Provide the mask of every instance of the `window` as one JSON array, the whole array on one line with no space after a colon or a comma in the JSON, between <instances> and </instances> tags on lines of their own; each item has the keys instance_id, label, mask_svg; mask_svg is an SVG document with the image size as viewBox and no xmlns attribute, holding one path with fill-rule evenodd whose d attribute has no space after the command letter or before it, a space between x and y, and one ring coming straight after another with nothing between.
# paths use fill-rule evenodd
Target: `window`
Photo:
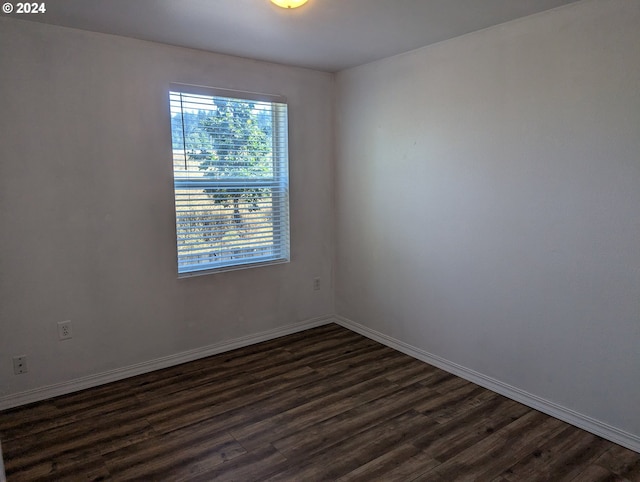
<instances>
[{"instance_id":1,"label":"window","mask_svg":"<svg viewBox=\"0 0 640 482\"><path fill-rule=\"evenodd\" d=\"M170 94L177 242L178 274L182 277L214 271L220 271L289 261L288 142L287 105L281 97L175 84L171 84Z\"/></svg>"}]
</instances>

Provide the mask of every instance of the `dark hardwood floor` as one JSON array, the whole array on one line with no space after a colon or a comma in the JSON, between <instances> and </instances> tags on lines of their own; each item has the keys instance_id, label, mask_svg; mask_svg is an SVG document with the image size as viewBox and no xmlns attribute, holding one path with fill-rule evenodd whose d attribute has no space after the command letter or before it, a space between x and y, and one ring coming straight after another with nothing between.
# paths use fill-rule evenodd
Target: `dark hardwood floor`
<instances>
[{"instance_id":1,"label":"dark hardwood floor","mask_svg":"<svg viewBox=\"0 0 640 482\"><path fill-rule=\"evenodd\" d=\"M336 325L329 325L152 373L0 413L0 431L8 481L37 480L122 480L349 481L534 481L640 481L640 455L386 347Z\"/></svg>"}]
</instances>

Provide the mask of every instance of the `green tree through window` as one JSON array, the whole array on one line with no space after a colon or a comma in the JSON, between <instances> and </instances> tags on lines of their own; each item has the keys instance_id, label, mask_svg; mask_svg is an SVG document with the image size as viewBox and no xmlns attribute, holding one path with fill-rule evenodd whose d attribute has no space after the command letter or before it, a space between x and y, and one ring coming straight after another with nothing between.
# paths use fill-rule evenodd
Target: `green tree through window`
<instances>
[{"instance_id":1,"label":"green tree through window","mask_svg":"<svg viewBox=\"0 0 640 482\"><path fill-rule=\"evenodd\" d=\"M216 178L252 178L267 177L272 174L272 154L271 139L259 125L255 102L243 101L232 101L222 98L214 98L215 110L211 115L200 120L200 129L209 135L212 147L212 152L192 154L192 158L199 161L199 169L205 171L206 175ZM233 223L242 224L242 216L240 210L241 200L250 204L249 211L260 210L259 202L268 193L268 189L245 187L213 190L206 190L213 198L216 203L222 204L226 207L233 205Z\"/></svg>"}]
</instances>

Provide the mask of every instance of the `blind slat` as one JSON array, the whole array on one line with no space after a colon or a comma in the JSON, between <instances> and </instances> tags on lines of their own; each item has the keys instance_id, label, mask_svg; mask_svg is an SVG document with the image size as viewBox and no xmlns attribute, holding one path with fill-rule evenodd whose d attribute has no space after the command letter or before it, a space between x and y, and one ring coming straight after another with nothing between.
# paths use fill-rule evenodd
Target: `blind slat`
<instances>
[{"instance_id":1,"label":"blind slat","mask_svg":"<svg viewBox=\"0 0 640 482\"><path fill-rule=\"evenodd\" d=\"M214 255L220 255L220 253L229 252L236 252L244 250L250 251L250 250L267 248L272 249L280 243L268 242L263 240L274 239L270 237L264 237L264 238L248 243L235 243L225 244L224 247L218 247L218 249L211 249L208 245L198 244L194 244L187 250L179 250L178 255L179 257L187 257L197 252L201 254L206 253L210 253Z\"/></svg>"}]
</instances>

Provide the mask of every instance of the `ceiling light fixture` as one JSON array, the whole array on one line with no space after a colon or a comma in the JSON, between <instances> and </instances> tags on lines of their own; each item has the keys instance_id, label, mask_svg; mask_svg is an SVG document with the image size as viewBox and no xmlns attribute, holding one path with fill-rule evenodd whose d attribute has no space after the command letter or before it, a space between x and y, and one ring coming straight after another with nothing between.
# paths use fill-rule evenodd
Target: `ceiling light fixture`
<instances>
[{"instance_id":1,"label":"ceiling light fixture","mask_svg":"<svg viewBox=\"0 0 640 482\"><path fill-rule=\"evenodd\" d=\"M291 9L299 7L305 4L309 0L271 0L271 2L280 7L288 9Z\"/></svg>"}]
</instances>

